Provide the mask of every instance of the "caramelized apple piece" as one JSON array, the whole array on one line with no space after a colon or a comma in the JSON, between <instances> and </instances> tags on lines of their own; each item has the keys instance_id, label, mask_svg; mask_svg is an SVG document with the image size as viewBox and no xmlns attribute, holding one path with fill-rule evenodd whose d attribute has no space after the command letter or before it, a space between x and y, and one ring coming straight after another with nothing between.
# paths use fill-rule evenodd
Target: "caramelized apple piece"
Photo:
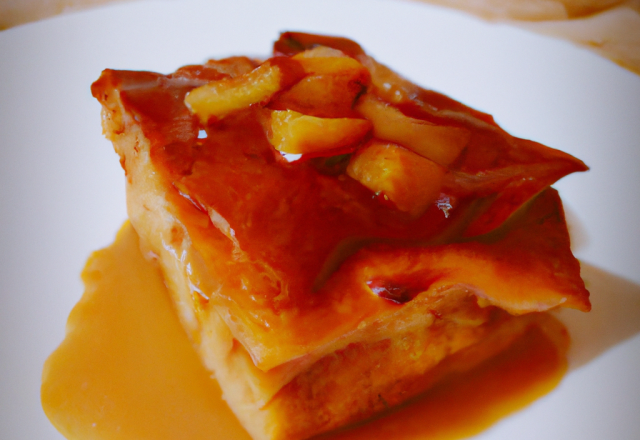
<instances>
[{"instance_id":1,"label":"caramelized apple piece","mask_svg":"<svg viewBox=\"0 0 640 440\"><path fill-rule=\"evenodd\" d=\"M404 102L410 101L412 97L419 95L421 90L420 87L407 80L386 66L378 62L371 57L366 55L362 55L357 58L370 72L372 80L372 84L375 89L377 95L389 102L398 104Z\"/></svg>"},{"instance_id":2,"label":"caramelized apple piece","mask_svg":"<svg viewBox=\"0 0 640 440\"><path fill-rule=\"evenodd\" d=\"M299 53L303 51L315 48L319 46L329 47L340 51L351 57L357 57L365 54L360 45L349 39L341 37L327 36L296 32L285 32L280 35L279 40L274 43L273 50L274 56L291 56Z\"/></svg>"},{"instance_id":3,"label":"caramelized apple piece","mask_svg":"<svg viewBox=\"0 0 640 440\"><path fill-rule=\"evenodd\" d=\"M326 46L320 45L303 51L292 56L293 59L301 60L308 58L319 58L342 57L349 57L345 53L338 49Z\"/></svg>"},{"instance_id":4,"label":"caramelized apple piece","mask_svg":"<svg viewBox=\"0 0 640 440\"><path fill-rule=\"evenodd\" d=\"M258 67L258 62L243 56L236 56L218 60L209 60L205 63L204 67L210 68L214 69L231 77L237 77L249 73L257 67Z\"/></svg>"},{"instance_id":5,"label":"caramelized apple piece","mask_svg":"<svg viewBox=\"0 0 640 440\"><path fill-rule=\"evenodd\" d=\"M393 202L399 210L406 212L412 217L416 218L421 215L438 196L446 171L443 167L398 145L374 140L357 152L351 160L347 168L347 174L377 194L384 196Z\"/></svg>"},{"instance_id":6,"label":"caramelized apple piece","mask_svg":"<svg viewBox=\"0 0 640 440\"><path fill-rule=\"evenodd\" d=\"M292 154L309 154L340 150L345 147L353 146L364 137L371 128L371 123L365 119L342 118L320 118L303 114L290 110L284 111L272 111L269 138L270 143L279 151Z\"/></svg>"},{"instance_id":7,"label":"caramelized apple piece","mask_svg":"<svg viewBox=\"0 0 640 440\"><path fill-rule=\"evenodd\" d=\"M304 72L297 62L287 58L280 58L270 60L245 74L238 76L210 82L189 92L185 98L185 103L191 112L197 115L202 123L206 124L212 120L219 120L236 111L241 110L255 104L266 104L274 94L286 88L304 76Z\"/></svg>"},{"instance_id":8,"label":"caramelized apple piece","mask_svg":"<svg viewBox=\"0 0 640 440\"><path fill-rule=\"evenodd\" d=\"M425 121L408 117L394 107L382 101L371 94L362 97L356 108L358 112L368 119L373 123L373 132L375 137L403 145L420 155L433 161L443 166L447 166L455 160L470 139L470 133L467 129L450 126L441 126Z\"/></svg>"},{"instance_id":9,"label":"caramelized apple piece","mask_svg":"<svg viewBox=\"0 0 640 440\"><path fill-rule=\"evenodd\" d=\"M319 47L300 53L292 58L301 64L307 76L288 90L277 96L271 104L271 108L282 110L289 109L317 117L348 117L354 115L353 106L358 97L365 92L370 82L370 73L364 66L354 59L346 56L340 51L324 47Z\"/></svg>"},{"instance_id":10,"label":"caramelized apple piece","mask_svg":"<svg viewBox=\"0 0 640 440\"><path fill-rule=\"evenodd\" d=\"M349 66L352 68L358 68L363 69L364 67L361 63L354 59L347 56L340 50L324 46L318 46L299 53L291 57L300 62L307 73L325 73L338 72L345 69L345 66Z\"/></svg>"},{"instance_id":11,"label":"caramelized apple piece","mask_svg":"<svg viewBox=\"0 0 640 440\"><path fill-rule=\"evenodd\" d=\"M257 67L258 63L246 57L231 57L223 59L207 61L204 65L189 65L181 67L175 72L169 76L170 78L194 80L215 81L223 79L236 77L248 73Z\"/></svg>"}]
</instances>

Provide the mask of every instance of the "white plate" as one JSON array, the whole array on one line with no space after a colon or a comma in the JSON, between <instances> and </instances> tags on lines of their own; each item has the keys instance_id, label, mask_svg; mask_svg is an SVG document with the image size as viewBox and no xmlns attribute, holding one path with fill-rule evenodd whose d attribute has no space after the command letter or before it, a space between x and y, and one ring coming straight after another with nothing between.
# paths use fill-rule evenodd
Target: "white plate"
<instances>
[{"instance_id":1,"label":"white plate","mask_svg":"<svg viewBox=\"0 0 640 440\"><path fill-rule=\"evenodd\" d=\"M514 134L536 140L578 156L593 168L589 173L569 176L558 185L575 228L577 256L589 263L584 272L593 294L594 312L589 315L562 313L576 340L571 356L572 370L556 391L477 437L484 439L640 439L640 335L640 78L571 44L500 25L485 23L459 13L413 3L368 0L334 1L202 1L127 3L52 19L0 32L0 366L0 431L5 439L62 439L42 413L39 400L40 374L44 360L63 338L66 316L83 291L78 275L90 251L109 244L125 216L123 175L110 145L101 135L99 106L88 90L103 68L173 71L177 66L233 54L266 55L281 30L299 30L348 36L361 43L372 55L414 80L494 115L499 123Z\"/></svg>"}]
</instances>

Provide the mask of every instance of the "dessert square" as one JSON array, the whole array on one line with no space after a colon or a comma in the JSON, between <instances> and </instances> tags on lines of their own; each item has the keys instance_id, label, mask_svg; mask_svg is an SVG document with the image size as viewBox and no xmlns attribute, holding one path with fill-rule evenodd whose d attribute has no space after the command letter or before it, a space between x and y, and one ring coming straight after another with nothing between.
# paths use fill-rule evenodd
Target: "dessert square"
<instances>
[{"instance_id":1,"label":"dessert square","mask_svg":"<svg viewBox=\"0 0 640 440\"><path fill-rule=\"evenodd\" d=\"M559 195L548 186L567 174L588 169L581 161L565 153L506 133L488 116L442 95L416 86L367 55L358 44L348 39L288 32L274 44L274 56L266 60L234 57L181 68L172 74L105 70L91 91L103 106L103 128L120 158L126 176L128 212L147 256L159 262L180 319L206 367L214 373L231 408L254 439L302 439L372 417L423 392L450 370L470 368L501 351L533 325L542 325L543 312L560 306L589 311L589 298L571 249Z\"/></svg>"}]
</instances>

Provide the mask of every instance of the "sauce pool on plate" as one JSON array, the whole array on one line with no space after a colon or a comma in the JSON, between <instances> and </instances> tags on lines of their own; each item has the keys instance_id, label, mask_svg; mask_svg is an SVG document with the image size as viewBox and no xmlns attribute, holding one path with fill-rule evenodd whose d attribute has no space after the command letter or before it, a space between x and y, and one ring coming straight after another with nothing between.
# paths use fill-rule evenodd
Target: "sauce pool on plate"
<instances>
[{"instance_id":1,"label":"sauce pool on plate","mask_svg":"<svg viewBox=\"0 0 640 440\"><path fill-rule=\"evenodd\" d=\"M45 364L41 394L44 411L57 429L70 440L142 440L250 439L224 402L217 383L201 364L174 312L159 269L140 253L137 234L127 222L111 246L92 255L82 274L86 289L83 297L70 314L66 338ZM567 334L561 324L549 317L544 323L544 330L532 327L506 351L468 373L448 377L424 396L374 421L320 437L324 439L393 439L406 440L458 439L476 434L511 413L526 406L555 387L566 370Z\"/></svg>"}]
</instances>

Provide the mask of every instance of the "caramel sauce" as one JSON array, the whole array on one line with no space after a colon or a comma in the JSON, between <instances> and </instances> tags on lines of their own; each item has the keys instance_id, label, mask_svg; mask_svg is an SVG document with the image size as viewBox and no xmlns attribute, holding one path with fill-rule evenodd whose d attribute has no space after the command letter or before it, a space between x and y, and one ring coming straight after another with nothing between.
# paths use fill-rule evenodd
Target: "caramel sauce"
<instances>
[{"instance_id":1,"label":"caramel sauce","mask_svg":"<svg viewBox=\"0 0 640 440\"><path fill-rule=\"evenodd\" d=\"M45 363L41 393L43 407L50 420L63 435L71 440L141 440L250 439L222 400L220 388L200 363L174 312L160 273L139 251L138 237L128 223L120 232L113 246L92 255L83 272L86 292L69 316L66 339ZM505 352L469 373L450 377L424 396L384 417L348 430L323 436L324 439L457 439L475 434L548 392L558 383L566 368L566 333L558 323L543 331L535 328L529 331Z\"/></svg>"},{"instance_id":2,"label":"caramel sauce","mask_svg":"<svg viewBox=\"0 0 640 440\"><path fill-rule=\"evenodd\" d=\"M141 440L211 439L211 433L216 433L218 438L249 439L222 399L219 387L202 366L174 312L161 275L156 267L144 259L139 249L137 235L128 224L122 229L113 245L92 255L83 272L86 292L69 316L66 339L45 363L41 395L44 411L56 428L69 440Z\"/></svg>"}]
</instances>

